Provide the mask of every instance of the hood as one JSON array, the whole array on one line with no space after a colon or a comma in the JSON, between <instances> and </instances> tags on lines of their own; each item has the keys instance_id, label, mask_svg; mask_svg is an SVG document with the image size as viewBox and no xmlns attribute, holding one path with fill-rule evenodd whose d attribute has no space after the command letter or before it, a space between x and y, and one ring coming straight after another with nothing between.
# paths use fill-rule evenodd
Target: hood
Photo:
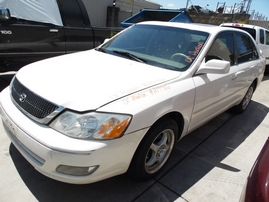
<instances>
[{"instance_id":1,"label":"hood","mask_svg":"<svg viewBox=\"0 0 269 202\"><path fill-rule=\"evenodd\" d=\"M28 65L19 70L16 75L19 81L33 92L46 99L58 105L78 111L93 110L122 97L169 80L179 76L180 72L173 71L160 68L120 57L115 56L93 50L89 50L48 59Z\"/></svg>"}]
</instances>

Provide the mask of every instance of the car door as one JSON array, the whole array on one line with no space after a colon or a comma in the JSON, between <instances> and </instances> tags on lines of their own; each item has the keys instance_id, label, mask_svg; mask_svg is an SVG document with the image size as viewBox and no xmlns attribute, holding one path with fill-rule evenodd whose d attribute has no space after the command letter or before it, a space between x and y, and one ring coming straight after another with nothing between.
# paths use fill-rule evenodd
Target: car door
<instances>
[{"instance_id":1,"label":"car door","mask_svg":"<svg viewBox=\"0 0 269 202\"><path fill-rule=\"evenodd\" d=\"M267 65L269 65L269 32L268 30L264 30L264 34L265 32L264 37L264 48L263 53L266 58L267 61L266 62Z\"/></svg>"},{"instance_id":2,"label":"car door","mask_svg":"<svg viewBox=\"0 0 269 202\"><path fill-rule=\"evenodd\" d=\"M62 27L57 26L50 24L34 22L19 20L12 19L12 20L1 23L1 29L7 31L3 35L1 32L0 43L0 63L1 67L0 71L7 69L13 70L12 69L16 70L26 64L45 58L51 57L65 53L64 33Z\"/></svg>"},{"instance_id":3,"label":"car door","mask_svg":"<svg viewBox=\"0 0 269 202\"><path fill-rule=\"evenodd\" d=\"M266 54L266 48L265 41L266 43L265 38L265 30L261 28L257 27L256 30L256 40L258 47L262 52L265 56Z\"/></svg>"},{"instance_id":4,"label":"car door","mask_svg":"<svg viewBox=\"0 0 269 202\"><path fill-rule=\"evenodd\" d=\"M258 61L259 60L259 56L258 51L254 43L255 43L253 39L248 35L244 33L240 32L235 32L236 56L236 67L237 71L233 77L234 81L236 81L235 83L235 87L236 95L240 96L240 98L245 95L246 92L249 87L252 83L254 79L253 75L258 68L257 67L261 65ZM233 98L237 100L237 97Z\"/></svg>"},{"instance_id":5,"label":"car door","mask_svg":"<svg viewBox=\"0 0 269 202\"><path fill-rule=\"evenodd\" d=\"M95 40L94 36L93 29L91 26L87 11L86 10L84 6L83 2L76 0L68 0L68 4L63 0L58 0L62 18L63 22L65 26L64 27L66 43L66 52L69 53L73 52L86 50L95 47L95 43L94 45Z\"/></svg>"},{"instance_id":6,"label":"car door","mask_svg":"<svg viewBox=\"0 0 269 202\"><path fill-rule=\"evenodd\" d=\"M190 131L198 127L206 122L211 119L218 114L226 110L236 102L234 98L239 96L236 93L237 89L236 84L237 86L236 75L238 71L237 65L235 64L234 33L231 31L227 32L223 32L216 37L215 40L207 54L203 62L204 63L211 59L216 59L229 61L231 65L229 72L225 74L204 74L194 75L193 80L195 84L196 88L196 97L191 121L189 129Z\"/></svg>"}]
</instances>

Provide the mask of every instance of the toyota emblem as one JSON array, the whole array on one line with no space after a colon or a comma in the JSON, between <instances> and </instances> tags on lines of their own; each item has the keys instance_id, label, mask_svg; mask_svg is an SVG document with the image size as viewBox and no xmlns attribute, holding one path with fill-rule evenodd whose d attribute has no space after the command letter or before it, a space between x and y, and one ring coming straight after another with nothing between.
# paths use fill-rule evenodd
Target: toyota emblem
<instances>
[{"instance_id":1,"label":"toyota emblem","mask_svg":"<svg viewBox=\"0 0 269 202\"><path fill-rule=\"evenodd\" d=\"M27 95L23 93L21 95L20 93L19 100L19 101L23 103L24 102L25 102Z\"/></svg>"}]
</instances>

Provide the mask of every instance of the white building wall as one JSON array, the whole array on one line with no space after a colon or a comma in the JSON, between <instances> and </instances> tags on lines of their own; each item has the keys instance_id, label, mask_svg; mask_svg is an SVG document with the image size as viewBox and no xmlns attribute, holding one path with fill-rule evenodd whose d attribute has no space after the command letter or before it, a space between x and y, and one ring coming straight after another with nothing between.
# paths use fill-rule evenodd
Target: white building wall
<instances>
[{"instance_id":1,"label":"white building wall","mask_svg":"<svg viewBox=\"0 0 269 202\"><path fill-rule=\"evenodd\" d=\"M112 6L113 2L113 0L82 0L84 3L88 13L92 26L100 27L104 27L106 26L107 14L107 8L108 6ZM158 4L143 0L133 0L133 3L129 0L116 0L116 7L120 7L119 16L119 20L118 24L120 25L120 23L133 15L137 13L142 9L146 8L155 9L159 9L160 5Z\"/></svg>"}]
</instances>

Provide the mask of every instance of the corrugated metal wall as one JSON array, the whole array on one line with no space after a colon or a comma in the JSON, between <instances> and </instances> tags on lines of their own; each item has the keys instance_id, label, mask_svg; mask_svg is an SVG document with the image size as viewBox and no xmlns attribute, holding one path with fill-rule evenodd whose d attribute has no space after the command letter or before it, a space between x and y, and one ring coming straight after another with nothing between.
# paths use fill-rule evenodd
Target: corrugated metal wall
<instances>
[{"instance_id":1,"label":"corrugated metal wall","mask_svg":"<svg viewBox=\"0 0 269 202\"><path fill-rule=\"evenodd\" d=\"M108 6L112 6L113 2L113 0L82 0L84 3L89 15L92 26L104 27L106 26L107 14L107 8ZM143 0L134 0L133 4L130 0L116 0L116 7L120 8L119 16L119 20L118 24L120 25L121 22L135 14L144 8L159 9L161 5Z\"/></svg>"},{"instance_id":2,"label":"corrugated metal wall","mask_svg":"<svg viewBox=\"0 0 269 202\"><path fill-rule=\"evenodd\" d=\"M269 30L269 21L257 20L249 20L249 24L259 26L265 28Z\"/></svg>"}]
</instances>

